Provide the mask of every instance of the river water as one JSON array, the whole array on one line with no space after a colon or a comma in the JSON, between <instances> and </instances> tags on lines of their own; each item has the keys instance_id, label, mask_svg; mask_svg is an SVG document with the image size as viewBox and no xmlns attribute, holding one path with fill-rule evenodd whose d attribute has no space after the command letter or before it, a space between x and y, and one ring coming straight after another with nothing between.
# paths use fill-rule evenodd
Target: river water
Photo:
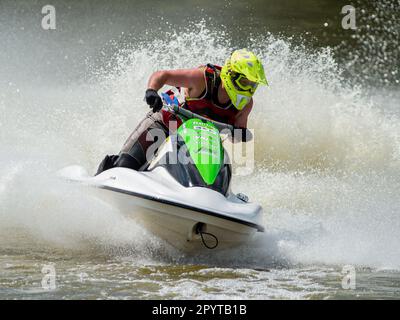
<instances>
[{"instance_id":1,"label":"river water","mask_svg":"<svg viewBox=\"0 0 400 320\"><path fill-rule=\"evenodd\" d=\"M43 1L2 1L0 5L0 272L0 298L7 299L375 299L400 297L400 186L399 1L355 2L357 30L343 30L341 8L348 3L339 1L247 1L172 1L137 2L133 1L50 1L56 10L56 30L43 30L41 25ZM149 75L157 69L193 67L207 62L222 64L232 49L249 47L262 58L270 86L257 91L249 126L255 130L255 171L245 178L235 175L233 185L234 192L243 192L264 207L264 224L266 231L246 247L188 257L152 235L111 207L86 195L84 191L58 179L55 173L65 166L77 163L93 173L105 153L117 153L126 137L147 111L143 97ZM56 272L55 288L42 289L42 279L49 268ZM355 287L344 281L346 270L350 270Z\"/></svg>"}]
</instances>

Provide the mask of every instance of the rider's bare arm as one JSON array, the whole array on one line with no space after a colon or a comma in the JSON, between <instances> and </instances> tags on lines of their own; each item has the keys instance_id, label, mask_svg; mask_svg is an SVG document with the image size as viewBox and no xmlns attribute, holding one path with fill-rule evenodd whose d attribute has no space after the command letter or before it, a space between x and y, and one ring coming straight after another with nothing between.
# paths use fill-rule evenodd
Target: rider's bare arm
<instances>
[{"instance_id":1,"label":"rider's bare arm","mask_svg":"<svg viewBox=\"0 0 400 320\"><path fill-rule=\"evenodd\" d=\"M252 135L251 133L247 128L248 117L252 109L253 105L253 99L251 99L249 103L238 113L235 120L234 127L237 129L243 129L241 130L234 130L236 131L234 137L235 138L230 140L234 143L251 141L250 140L252 139Z\"/></svg>"},{"instance_id":2,"label":"rider's bare arm","mask_svg":"<svg viewBox=\"0 0 400 320\"><path fill-rule=\"evenodd\" d=\"M252 109L253 105L253 99L251 99L249 103L237 114L234 125L235 127L246 128L247 128L247 125L248 117Z\"/></svg>"},{"instance_id":3,"label":"rider's bare arm","mask_svg":"<svg viewBox=\"0 0 400 320\"><path fill-rule=\"evenodd\" d=\"M148 88L153 89L157 91L162 88L163 85L169 85L177 87L183 87L188 89L192 97L199 95L204 91L205 87L204 71L198 67L193 69L189 69L167 70L157 71L152 74L148 82Z\"/></svg>"}]
</instances>

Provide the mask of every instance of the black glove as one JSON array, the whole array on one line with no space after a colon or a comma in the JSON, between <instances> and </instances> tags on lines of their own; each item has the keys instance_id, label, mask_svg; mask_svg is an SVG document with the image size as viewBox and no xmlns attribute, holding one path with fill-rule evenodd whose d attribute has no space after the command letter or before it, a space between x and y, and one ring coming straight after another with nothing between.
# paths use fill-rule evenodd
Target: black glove
<instances>
[{"instance_id":1,"label":"black glove","mask_svg":"<svg viewBox=\"0 0 400 320\"><path fill-rule=\"evenodd\" d=\"M153 112L157 112L160 111L163 106L163 103L161 98L158 94L156 90L152 89L147 89L145 94L145 98L146 102L153 110Z\"/></svg>"}]
</instances>

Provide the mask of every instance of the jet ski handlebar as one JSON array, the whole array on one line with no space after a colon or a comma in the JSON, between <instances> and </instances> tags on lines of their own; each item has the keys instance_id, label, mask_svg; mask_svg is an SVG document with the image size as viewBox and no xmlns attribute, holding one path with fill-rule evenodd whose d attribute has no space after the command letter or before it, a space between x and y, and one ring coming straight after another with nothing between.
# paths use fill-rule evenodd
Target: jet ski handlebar
<instances>
[{"instance_id":1,"label":"jet ski handlebar","mask_svg":"<svg viewBox=\"0 0 400 320\"><path fill-rule=\"evenodd\" d=\"M200 115L184 108L177 105L173 105L165 104L162 106L169 111L175 113L175 114L179 114L189 119L194 118L202 120L208 121L214 124L218 129L220 131L227 129L231 132L233 132L234 128L232 125L216 121Z\"/></svg>"}]
</instances>

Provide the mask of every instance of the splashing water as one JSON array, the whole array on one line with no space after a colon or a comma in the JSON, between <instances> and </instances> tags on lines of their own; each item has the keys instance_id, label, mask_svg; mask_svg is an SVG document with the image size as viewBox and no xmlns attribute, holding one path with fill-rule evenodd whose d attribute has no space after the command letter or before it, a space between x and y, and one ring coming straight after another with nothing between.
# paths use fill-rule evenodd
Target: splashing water
<instances>
[{"instance_id":1,"label":"splashing water","mask_svg":"<svg viewBox=\"0 0 400 320\"><path fill-rule=\"evenodd\" d=\"M253 39L249 45L264 61L270 87L261 89L256 93L254 111L249 124L255 129L255 146L257 169L247 182L234 181L234 189L247 191L253 200L261 202L265 206L267 230L279 229L294 234L294 239L275 239L282 244L282 250L295 262L355 262L368 265L386 263L400 267L400 255L397 248L399 226L396 221L398 202L400 158L400 131L398 115L386 116L383 111L385 106L376 106L364 94L360 87L354 87L343 78L329 48L311 52L303 46L293 46L286 40L268 35L258 39ZM147 111L142 96L148 76L156 69L194 67L205 62L221 64L233 48L227 47L223 34L217 36L200 23L194 31L166 34L168 40L158 40L124 49L116 55L115 63L93 72L90 83L80 87L69 87L67 93L56 89L49 93L27 92L17 101L15 92L2 101L5 117L3 123L8 134L2 142L3 151L9 155L10 161L2 164L2 194L8 201L2 203L3 219L15 216L15 211L20 211L28 228L35 232L38 227L31 219L37 221L57 212L64 217L62 224L78 220L80 226L88 216L77 212L97 211L82 199L81 207L63 207L63 200L47 199L48 183L53 186L55 182L45 180L37 185L38 177L45 176L65 164L80 163L93 171L105 152L117 152L123 141ZM49 202L49 209L38 207L42 218L33 218L31 210L26 210L40 197ZM21 192L21 187L26 188L18 207L14 206ZM58 196L64 195L63 187L55 185ZM40 164L49 169L39 174ZM87 234L88 230L78 228L77 233ZM299 230L309 234L303 238L298 234ZM37 113L38 108L44 108L45 112ZM331 253L336 248L337 258ZM34 171L30 163L36 163ZM103 225L94 229L107 228Z\"/></svg>"},{"instance_id":2,"label":"splashing water","mask_svg":"<svg viewBox=\"0 0 400 320\"><path fill-rule=\"evenodd\" d=\"M49 87L45 90L38 87L7 85L0 97L1 125L3 134L0 138L1 153L0 186L0 229L2 246L12 243L43 243L53 248L65 248L97 251L100 247L129 248L137 263L150 260L155 263L160 260L185 262L219 263L229 266L244 265L248 267L292 265L329 265L354 264L362 266L399 269L400 265L400 221L398 217L400 206L400 123L398 114L385 112L393 109L393 105L378 104L364 88L343 77L343 70L335 61L333 52L328 48L312 50L303 45L293 45L290 40L268 34L249 41L248 47L255 51L263 61L270 86L257 91L249 126L255 129L256 170L246 179L233 178L234 191L246 191L252 201L260 202L264 208L266 233L258 238L254 248L239 249L219 256L203 257L189 260L120 215L116 210L93 198L86 191L78 190L54 177L54 172L69 164L81 164L93 173L105 153L117 153L124 140L148 110L142 99L149 74L158 69L195 67L207 62L221 64L235 47L230 46L222 31L217 34L201 23L184 31L167 33L155 41L143 41L121 47L121 42L111 62L91 66L86 82L62 88ZM396 100L387 103L400 103Z\"/></svg>"}]
</instances>

